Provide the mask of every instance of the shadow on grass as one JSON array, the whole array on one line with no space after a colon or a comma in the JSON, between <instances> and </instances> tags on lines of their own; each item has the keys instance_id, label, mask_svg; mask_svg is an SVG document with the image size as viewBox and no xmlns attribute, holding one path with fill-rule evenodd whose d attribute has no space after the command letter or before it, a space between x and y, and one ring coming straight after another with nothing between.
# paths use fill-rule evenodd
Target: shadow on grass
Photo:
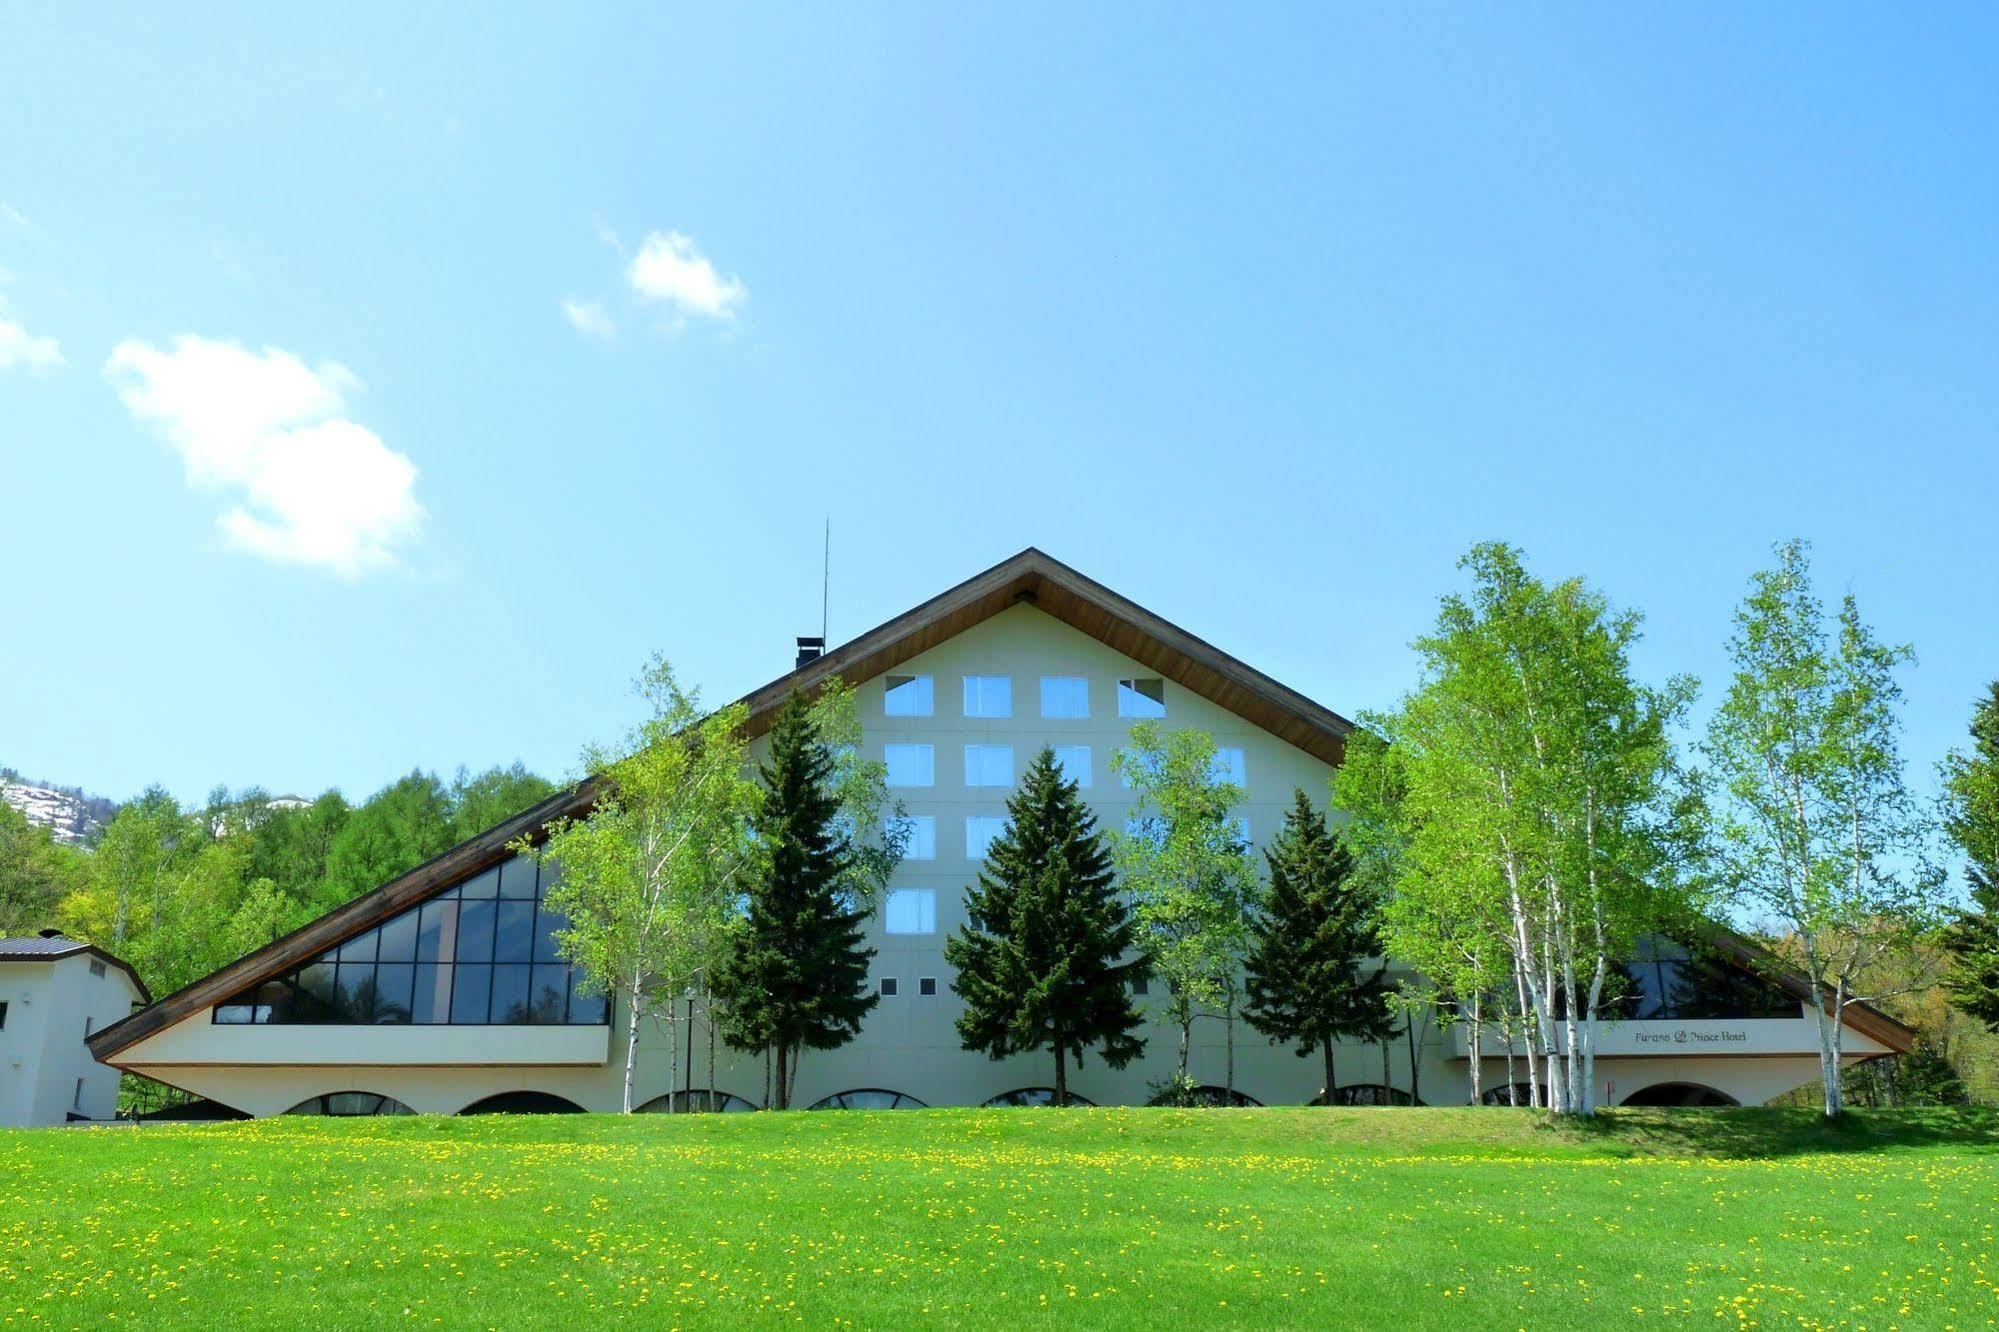
<instances>
[{"instance_id":1,"label":"shadow on grass","mask_svg":"<svg viewBox=\"0 0 1999 1332\"><path fill-rule=\"evenodd\" d=\"M1891 1110L1850 1110L1834 1121L1815 1109L1757 1107L1722 1109L1611 1109L1585 1120L1563 1123L1544 1113L1540 1130L1564 1142L1646 1154L1707 1156L1736 1159L1818 1153L1861 1152L1942 1147L1999 1154L1999 1109L1984 1107L1915 1108Z\"/></svg>"}]
</instances>

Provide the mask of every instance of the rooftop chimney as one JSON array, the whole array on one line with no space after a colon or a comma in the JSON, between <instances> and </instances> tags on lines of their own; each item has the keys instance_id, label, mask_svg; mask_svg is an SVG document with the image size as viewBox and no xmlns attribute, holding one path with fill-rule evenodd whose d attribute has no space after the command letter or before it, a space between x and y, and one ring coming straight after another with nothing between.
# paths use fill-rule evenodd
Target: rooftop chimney
<instances>
[{"instance_id":1,"label":"rooftop chimney","mask_svg":"<svg viewBox=\"0 0 1999 1332\"><path fill-rule=\"evenodd\" d=\"M795 667L802 667L819 658L824 653L825 639L820 636L798 636L796 640L797 648Z\"/></svg>"}]
</instances>

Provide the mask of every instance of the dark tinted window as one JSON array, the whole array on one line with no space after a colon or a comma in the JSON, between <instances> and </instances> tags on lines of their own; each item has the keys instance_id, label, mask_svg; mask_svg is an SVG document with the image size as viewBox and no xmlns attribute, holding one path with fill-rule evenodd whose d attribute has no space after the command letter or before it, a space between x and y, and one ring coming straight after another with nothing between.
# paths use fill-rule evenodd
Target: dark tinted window
<instances>
[{"instance_id":1,"label":"dark tinted window","mask_svg":"<svg viewBox=\"0 0 1999 1332\"><path fill-rule=\"evenodd\" d=\"M506 862L397 915L288 974L268 980L217 1005L213 1021L223 1024L601 1024L608 1018L605 998L582 993L578 975L558 954L553 935L568 924L559 914L541 909L539 897L559 876L526 857Z\"/></svg>"}]
</instances>

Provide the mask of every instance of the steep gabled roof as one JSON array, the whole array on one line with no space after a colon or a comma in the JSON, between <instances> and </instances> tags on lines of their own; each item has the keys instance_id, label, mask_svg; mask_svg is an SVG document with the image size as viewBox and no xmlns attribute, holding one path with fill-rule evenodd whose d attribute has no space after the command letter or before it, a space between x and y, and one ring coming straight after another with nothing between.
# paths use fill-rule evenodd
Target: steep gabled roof
<instances>
[{"instance_id":1,"label":"steep gabled roof","mask_svg":"<svg viewBox=\"0 0 1999 1332\"><path fill-rule=\"evenodd\" d=\"M742 697L751 738L767 731L781 703L795 689L809 695L837 676L852 685L867 681L1019 604L1031 605L1328 764L1339 764L1352 722L1035 548L1031 547ZM100 1061L208 1006L302 963L508 856L508 845L522 837L536 838L551 820L585 814L596 799L597 779L587 778L424 864L94 1035L88 1044Z\"/></svg>"}]
</instances>

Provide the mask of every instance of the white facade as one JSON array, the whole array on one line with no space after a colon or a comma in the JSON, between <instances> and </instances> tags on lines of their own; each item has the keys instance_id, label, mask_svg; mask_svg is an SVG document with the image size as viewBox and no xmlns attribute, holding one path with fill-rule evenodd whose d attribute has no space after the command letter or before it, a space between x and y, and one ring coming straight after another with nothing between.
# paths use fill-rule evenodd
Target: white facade
<instances>
[{"instance_id":1,"label":"white facade","mask_svg":"<svg viewBox=\"0 0 1999 1332\"><path fill-rule=\"evenodd\" d=\"M119 1071L94 1060L84 1041L127 1015L146 998L128 972L79 943L58 952L64 941L38 940L0 941L0 1126L54 1125L79 1120L108 1120L116 1117ZM24 946L40 945L33 956Z\"/></svg>"},{"instance_id":2,"label":"white facade","mask_svg":"<svg viewBox=\"0 0 1999 1332\"><path fill-rule=\"evenodd\" d=\"M1296 788L1325 803L1331 766L1037 607L1018 603L858 684L865 752L888 763L896 795L916 823L911 856L900 866L871 933L873 983L883 997L856 1040L839 1050L804 1054L792 1103L971 1105L1053 1083L1049 1056L1020 1056L997 1062L961 1049L944 942L966 919L962 890L977 877L981 847L1002 826L1013 785L1045 744L1079 777L1104 829L1122 829L1134 803L1111 766L1136 717L1163 712L1163 725L1207 730L1246 797L1239 812L1257 849L1274 835ZM419 1113L455 1113L495 1093L534 1090L598 1112L618 1109L622 1098L622 1013L609 1026L275 1025L217 1023L207 1006L116 1052L116 1063L255 1115L281 1113L313 1098L348 1090L388 1097ZM1816 1077L1815 1025L1796 1004L1784 1016L1612 1023L1600 1033L1597 1095L1608 1105L1682 1086L1753 1105ZM1190 1065L1196 1079L1266 1104L1303 1104L1321 1093L1321 1062L1275 1046L1238 1021L1233 1042L1220 1019L1197 1022ZM1347 1045L1336 1052L1338 1085L1379 1087L1432 1104L1463 1104L1471 1090L1465 1036L1461 1030L1378 1046ZM1157 1017L1161 994L1139 1000L1153 1012L1145 1055L1121 1072L1091 1058L1068 1075L1071 1093L1098 1104L1142 1104L1175 1067L1177 1030ZM638 1102L709 1084L707 1026L681 1021L677 1057L669 1064L665 1034L655 1026L641 1032ZM766 1101L766 1064L720 1049L712 1087L753 1106ZM1508 1084L1505 1050L1489 1044L1480 1061L1485 1089ZM1890 1052L1874 1038L1849 1030L1846 1047L1854 1059Z\"/></svg>"}]
</instances>

